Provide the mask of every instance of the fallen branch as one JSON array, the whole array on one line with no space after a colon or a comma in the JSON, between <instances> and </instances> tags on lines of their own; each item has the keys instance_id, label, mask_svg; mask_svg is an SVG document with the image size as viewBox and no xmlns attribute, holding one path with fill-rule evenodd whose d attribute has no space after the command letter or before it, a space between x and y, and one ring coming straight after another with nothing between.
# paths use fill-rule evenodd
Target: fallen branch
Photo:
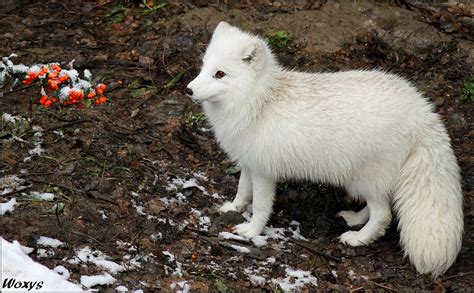
<instances>
[{"instance_id":1,"label":"fallen branch","mask_svg":"<svg viewBox=\"0 0 474 293\"><path fill-rule=\"evenodd\" d=\"M340 259L332 255L313 248L308 246L307 245L293 239L290 239L291 242L305 249L314 254L317 254L329 259L337 262L340 263L341 261Z\"/></svg>"}]
</instances>

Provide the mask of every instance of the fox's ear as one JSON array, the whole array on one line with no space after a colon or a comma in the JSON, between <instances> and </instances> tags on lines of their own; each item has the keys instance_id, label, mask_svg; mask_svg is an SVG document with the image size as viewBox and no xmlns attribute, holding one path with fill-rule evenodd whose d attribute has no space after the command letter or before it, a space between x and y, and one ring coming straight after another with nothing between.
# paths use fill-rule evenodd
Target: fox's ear
<instances>
[{"instance_id":1,"label":"fox's ear","mask_svg":"<svg viewBox=\"0 0 474 293\"><path fill-rule=\"evenodd\" d=\"M242 52L242 60L248 63L251 63L261 54L262 48L261 44L259 42L255 42L250 44L245 47L244 48Z\"/></svg>"},{"instance_id":2,"label":"fox's ear","mask_svg":"<svg viewBox=\"0 0 474 293\"><path fill-rule=\"evenodd\" d=\"M221 21L216 27L214 31L214 33L217 33L228 30L228 29L232 28L232 26L226 22L225 21Z\"/></svg>"}]
</instances>

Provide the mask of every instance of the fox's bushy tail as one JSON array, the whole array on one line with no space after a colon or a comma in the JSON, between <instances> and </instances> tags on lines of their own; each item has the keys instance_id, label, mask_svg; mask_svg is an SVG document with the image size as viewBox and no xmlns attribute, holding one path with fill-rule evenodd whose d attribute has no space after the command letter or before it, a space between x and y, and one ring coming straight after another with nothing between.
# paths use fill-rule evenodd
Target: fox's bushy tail
<instances>
[{"instance_id":1,"label":"fox's bushy tail","mask_svg":"<svg viewBox=\"0 0 474 293\"><path fill-rule=\"evenodd\" d=\"M421 130L419 142L413 149L403 166L400 175L397 180L394 196L394 205L398 214L401 242L402 246L419 273L430 273L434 277L444 273L454 262L461 248L463 228L462 194L460 182L460 170L450 144L450 140L445 128L438 117L433 116L432 124Z\"/></svg>"}]
</instances>

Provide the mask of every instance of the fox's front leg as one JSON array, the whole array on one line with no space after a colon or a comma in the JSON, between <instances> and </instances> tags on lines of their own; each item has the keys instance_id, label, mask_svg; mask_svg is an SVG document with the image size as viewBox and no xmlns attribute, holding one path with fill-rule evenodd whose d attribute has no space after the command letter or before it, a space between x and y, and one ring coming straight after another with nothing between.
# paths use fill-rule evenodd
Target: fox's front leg
<instances>
[{"instance_id":1,"label":"fox's front leg","mask_svg":"<svg viewBox=\"0 0 474 293\"><path fill-rule=\"evenodd\" d=\"M225 202L219 209L220 212L223 213L230 211L242 212L247 206L250 203L252 195L252 183L250 175L250 172L243 168L241 171L241 175L239 181L238 188L236 196L232 202Z\"/></svg>"},{"instance_id":2,"label":"fox's front leg","mask_svg":"<svg viewBox=\"0 0 474 293\"><path fill-rule=\"evenodd\" d=\"M251 177L253 196L253 214L250 222L237 225L234 227L234 231L240 235L247 238L251 238L260 234L261 234L271 215L272 211L273 202L275 194L275 180L257 174L251 173Z\"/></svg>"}]
</instances>

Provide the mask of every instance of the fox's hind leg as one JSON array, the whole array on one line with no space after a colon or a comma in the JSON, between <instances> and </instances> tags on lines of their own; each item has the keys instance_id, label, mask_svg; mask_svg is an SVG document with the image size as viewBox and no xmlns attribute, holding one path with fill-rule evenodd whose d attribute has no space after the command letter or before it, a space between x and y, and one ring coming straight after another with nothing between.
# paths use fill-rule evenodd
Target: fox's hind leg
<instances>
[{"instance_id":1,"label":"fox's hind leg","mask_svg":"<svg viewBox=\"0 0 474 293\"><path fill-rule=\"evenodd\" d=\"M355 226L367 223L369 219L369 210L367 205L363 209L358 212L350 211L341 211L336 215L343 218L348 226Z\"/></svg>"},{"instance_id":2,"label":"fox's hind leg","mask_svg":"<svg viewBox=\"0 0 474 293\"><path fill-rule=\"evenodd\" d=\"M232 202L225 202L219 209L220 212L223 213L230 211L235 211L240 212L244 210L251 201L252 193L252 183L250 173L242 168L241 175L239 181L237 194Z\"/></svg>"},{"instance_id":3,"label":"fox's hind leg","mask_svg":"<svg viewBox=\"0 0 474 293\"><path fill-rule=\"evenodd\" d=\"M374 241L381 236L383 236L391 221L391 214L390 205L388 200L379 200L367 199L367 208L369 212L369 220L361 230L357 231L349 231L344 233L339 237L340 241L347 244L352 246L356 246L367 245Z\"/></svg>"},{"instance_id":4,"label":"fox's hind leg","mask_svg":"<svg viewBox=\"0 0 474 293\"><path fill-rule=\"evenodd\" d=\"M385 168L379 168L378 164L373 164L363 169L355 176L353 180L346 185L348 193L357 198L366 202L367 206L353 218L354 222L348 223L349 225L357 222L362 223L368 218L367 223L358 231L349 231L344 233L339 237L340 241L349 245L356 246L367 245L384 235L386 230L390 224L392 218L389 195L390 189L392 185L394 172L385 163ZM347 216L347 213L343 213L342 217ZM355 213L350 215L354 217Z\"/></svg>"}]
</instances>

